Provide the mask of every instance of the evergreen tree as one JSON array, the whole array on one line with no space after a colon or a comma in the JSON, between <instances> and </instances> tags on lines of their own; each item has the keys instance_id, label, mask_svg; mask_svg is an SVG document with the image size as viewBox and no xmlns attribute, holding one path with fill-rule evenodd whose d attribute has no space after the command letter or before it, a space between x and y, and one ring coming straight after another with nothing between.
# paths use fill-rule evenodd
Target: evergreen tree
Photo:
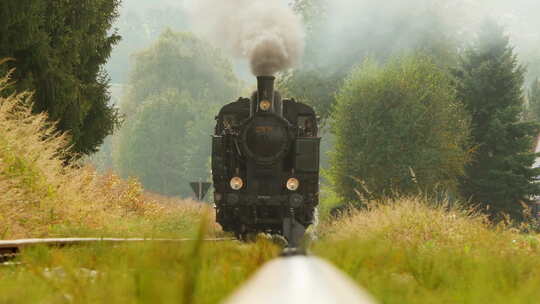
<instances>
[{"instance_id":1,"label":"evergreen tree","mask_svg":"<svg viewBox=\"0 0 540 304\"><path fill-rule=\"evenodd\" d=\"M533 182L540 174L540 170L531 168L536 156L532 153L533 139L539 132L538 124L520 121L523 105L524 68L520 66L503 28L492 21L486 21L480 31L475 45L468 49L464 55L458 73L458 95L472 116L472 137L476 150L474 161L466 167L466 175L461 184L462 193L473 202L483 207L495 218L499 218L502 212L518 219L522 212L521 202L528 202L530 197L540 193L540 185Z\"/></svg>"},{"instance_id":2,"label":"evergreen tree","mask_svg":"<svg viewBox=\"0 0 540 304\"><path fill-rule=\"evenodd\" d=\"M530 118L538 122L540 122L540 79L536 78L533 82L529 91L528 98L529 105L529 109L528 109Z\"/></svg>"},{"instance_id":3,"label":"evergreen tree","mask_svg":"<svg viewBox=\"0 0 540 304\"><path fill-rule=\"evenodd\" d=\"M46 111L52 121L57 122L60 130L71 134L73 151L80 154L88 154L94 152L108 134L112 133L118 122L116 110L109 105L108 77L102 68L109 56L114 45L119 41L120 37L114 33L110 33L112 24L116 17L120 0L89 0L47 1L15 0L2 0L0 4L0 58L9 57L14 59L7 64L8 69L15 68L14 79L17 84L15 89L20 91L29 89L35 91L35 99L34 111L39 112Z\"/></svg>"}]
</instances>

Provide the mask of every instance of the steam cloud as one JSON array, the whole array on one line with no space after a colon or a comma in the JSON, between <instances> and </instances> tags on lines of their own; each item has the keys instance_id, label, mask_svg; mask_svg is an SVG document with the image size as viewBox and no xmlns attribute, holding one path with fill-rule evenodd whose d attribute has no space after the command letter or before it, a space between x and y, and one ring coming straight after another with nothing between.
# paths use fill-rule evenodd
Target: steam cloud
<instances>
[{"instance_id":1,"label":"steam cloud","mask_svg":"<svg viewBox=\"0 0 540 304\"><path fill-rule=\"evenodd\" d=\"M284 1L276 0L192 0L187 7L196 30L216 44L240 57L247 58L250 62L252 73L256 76L270 76L280 71L293 67L299 63L304 51L304 41L305 35L301 20Z\"/></svg>"}]
</instances>

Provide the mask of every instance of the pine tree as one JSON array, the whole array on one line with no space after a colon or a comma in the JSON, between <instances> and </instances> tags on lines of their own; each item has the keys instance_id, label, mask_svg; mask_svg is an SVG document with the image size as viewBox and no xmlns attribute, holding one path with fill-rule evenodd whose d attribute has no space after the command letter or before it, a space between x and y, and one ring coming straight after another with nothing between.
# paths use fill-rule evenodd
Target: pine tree
<instances>
[{"instance_id":1,"label":"pine tree","mask_svg":"<svg viewBox=\"0 0 540 304\"><path fill-rule=\"evenodd\" d=\"M485 21L479 33L476 43L465 52L458 70L458 96L472 116L472 139L476 148L474 159L466 168L466 176L461 183L462 194L473 203L479 205L489 212L493 219L498 219L504 213L520 219L522 212L522 203L528 203L530 197L540 193L540 185L533 182L535 178L540 175L540 170L532 168L535 156L531 150L533 139L538 133L539 127L536 123L520 121L523 105L524 68L519 64L503 28L492 21Z\"/></svg>"},{"instance_id":2,"label":"pine tree","mask_svg":"<svg viewBox=\"0 0 540 304\"><path fill-rule=\"evenodd\" d=\"M117 16L117 11L120 0L104 0L82 1L78 0L56 1L4 0L0 2L0 58L8 57L13 58L5 68L16 68L13 77L17 84L16 90L31 90L35 92L35 112L47 112L51 121L57 122L58 128L71 134L73 151L79 154L88 154L94 152L108 134L112 133L119 120L115 109L109 105L108 78L102 67L106 62L114 45L119 41L120 37L115 33L111 33L112 24Z\"/></svg>"}]
</instances>

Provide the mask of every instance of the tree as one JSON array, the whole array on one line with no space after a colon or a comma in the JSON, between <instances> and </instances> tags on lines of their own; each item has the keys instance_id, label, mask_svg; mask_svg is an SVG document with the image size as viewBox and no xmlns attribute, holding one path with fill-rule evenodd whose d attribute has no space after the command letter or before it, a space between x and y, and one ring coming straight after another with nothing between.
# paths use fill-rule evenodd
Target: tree
<instances>
[{"instance_id":1,"label":"tree","mask_svg":"<svg viewBox=\"0 0 540 304\"><path fill-rule=\"evenodd\" d=\"M345 75L341 74L345 71L339 71L331 72L330 70L324 71L318 68L312 69L300 69L283 73L279 79L279 87L282 92L293 97L298 101L312 105L320 118L323 125L326 125L327 120L331 116L332 108L334 104L335 96L343 82Z\"/></svg>"},{"instance_id":2,"label":"tree","mask_svg":"<svg viewBox=\"0 0 540 304\"><path fill-rule=\"evenodd\" d=\"M176 88L179 92L188 91L194 99L217 104L228 101L237 95L239 83L233 73L231 63L221 55L220 51L189 33L176 33L168 29L162 33L157 42L147 49L135 55L136 64L130 78L130 89L127 95L127 102L122 103L122 111L128 115L136 107L149 97L170 88Z\"/></svg>"},{"instance_id":3,"label":"tree","mask_svg":"<svg viewBox=\"0 0 540 304\"><path fill-rule=\"evenodd\" d=\"M484 207L495 218L499 218L501 212L508 214L518 219L522 210L521 202L528 202L530 197L540 194L540 185L533 182L540 174L540 170L531 168L536 156L531 150L533 139L540 131L537 123L520 121L523 105L524 68L519 64L503 28L493 21L488 20L482 26L475 45L469 48L464 55L457 73L458 80L458 96L472 116L472 135L473 143L477 147L474 159L466 168L466 176L461 183L462 193L474 203Z\"/></svg>"},{"instance_id":4,"label":"tree","mask_svg":"<svg viewBox=\"0 0 540 304\"><path fill-rule=\"evenodd\" d=\"M218 51L205 42L188 33L175 33L167 29L155 44L135 57L135 68L131 76L128 92L120 107L125 117L125 122L114 143L114 162L121 175L139 177L146 188L163 194L189 196L191 192L188 182L200 179L206 180L209 176L210 140L215 116L220 106L233 100L237 95L239 84L232 72L232 66Z\"/></svg>"},{"instance_id":5,"label":"tree","mask_svg":"<svg viewBox=\"0 0 540 304\"><path fill-rule=\"evenodd\" d=\"M102 68L109 56L114 45L119 41L120 37L110 29L117 15L119 0L74 1L51 1L8 0L0 2L0 58L9 57L14 59L7 64L7 69L16 68L13 77L17 84L15 90L35 90L34 112L47 112L50 120L57 122L58 128L69 133L72 141L72 150L79 154L88 154L94 152L106 136L112 133L119 121L115 108L109 105L108 77Z\"/></svg>"},{"instance_id":6,"label":"tree","mask_svg":"<svg viewBox=\"0 0 540 304\"><path fill-rule=\"evenodd\" d=\"M540 122L540 81L537 77L531 85L528 96L529 107L529 111L531 118L538 122Z\"/></svg>"},{"instance_id":7,"label":"tree","mask_svg":"<svg viewBox=\"0 0 540 304\"><path fill-rule=\"evenodd\" d=\"M179 92L172 89L151 97L139 107L131 122L122 131L120 147L122 153L118 161L123 174L137 176L148 190L167 195L188 195L191 191L189 187L189 182L200 179L206 179L208 175L207 163L210 152L209 134L212 130L211 122L212 114L210 110L216 111L216 105L207 110L201 111L200 101L194 101L188 92ZM206 143L200 142L205 139Z\"/></svg>"},{"instance_id":8,"label":"tree","mask_svg":"<svg viewBox=\"0 0 540 304\"><path fill-rule=\"evenodd\" d=\"M457 192L458 179L464 172L464 166L469 158L468 144L469 130L469 117L456 98L456 92L452 85L452 79L446 71L435 64L429 57L416 56L392 60L385 66L381 67L371 61L367 61L351 73L337 96L337 103L332 118L332 129L336 137L335 151L332 156L331 179L337 193L348 202L360 200L358 194L370 198L378 198L398 194L431 193L439 189L453 193Z\"/></svg>"}]
</instances>

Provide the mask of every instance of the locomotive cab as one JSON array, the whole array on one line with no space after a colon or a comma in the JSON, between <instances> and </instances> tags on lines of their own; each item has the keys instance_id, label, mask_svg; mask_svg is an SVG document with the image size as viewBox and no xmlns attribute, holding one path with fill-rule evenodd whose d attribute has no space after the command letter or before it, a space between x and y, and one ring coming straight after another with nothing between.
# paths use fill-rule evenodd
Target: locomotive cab
<instances>
[{"instance_id":1,"label":"locomotive cab","mask_svg":"<svg viewBox=\"0 0 540 304\"><path fill-rule=\"evenodd\" d=\"M258 78L258 87L251 99L241 99L223 107L216 118L217 122L212 142L212 172L215 190L214 200L216 205L217 221L225 231L233 232L241 238L251 233L265 232L284 235L292 246L297 243L308 226L313 223L315 209L318 204L319 154L320 139L318 133L315 113L311 107L291 100L282 100L278 92L274 91L274 77L264 76Z\"/></svg>"}]
</instances>

